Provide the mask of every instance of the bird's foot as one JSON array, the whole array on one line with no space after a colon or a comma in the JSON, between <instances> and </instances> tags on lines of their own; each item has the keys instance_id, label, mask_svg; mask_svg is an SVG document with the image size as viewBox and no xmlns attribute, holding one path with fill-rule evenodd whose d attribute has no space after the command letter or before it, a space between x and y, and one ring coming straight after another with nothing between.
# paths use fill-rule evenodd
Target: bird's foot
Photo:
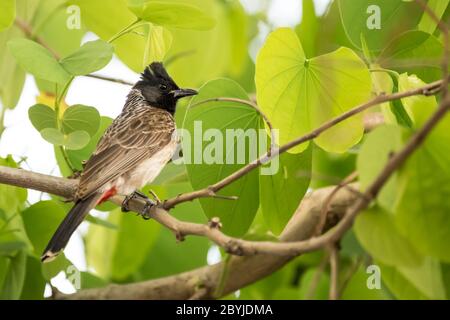
<instances>
[{"instance_id":1,"label":"bird's foot","mask_svg":"<svg viewBox=\"0 0 450 320\"><path fill-rule=\"evenodd\" d=\"M141 213L140 213L145 221L151 218L151 216L150 212L151 208L157 205L155 202L147 198L145 201L145 204Z\"/></svg>"},{"instance_id":2,"label":"bird's foot","mask_svg":"<svg viewBox=\"0 0 450 320\"><path fill-rule=\"evenodd\" d=\"M130 211L129 204L130 201L137 198L141 198L145 200L145 201L149 200L147 196L141 192L136 190L132 193L126 196L122 203L121 208L122 212L128 212Z\"/></svg>"},{"instance_id":3,"label":"bird's foot","mask_svg":"<svg viewBox=\"0 0 450 320\"><path fill-rule=\"evenodd\" d=\"M129 212L130 210L129 206L129 202L134 199L140 198L144 200L145 202L142 212L138 213L138 215L140 215L146 220L150 219L151 218L150 211L152 207L158 204L151 200L144 194L141 192L136 190L136 191L125 197L125 199L123 200L121 208L122 212ZM160 200L156 197L158 202L159 201Z\"/></svg>"}]
</instances>

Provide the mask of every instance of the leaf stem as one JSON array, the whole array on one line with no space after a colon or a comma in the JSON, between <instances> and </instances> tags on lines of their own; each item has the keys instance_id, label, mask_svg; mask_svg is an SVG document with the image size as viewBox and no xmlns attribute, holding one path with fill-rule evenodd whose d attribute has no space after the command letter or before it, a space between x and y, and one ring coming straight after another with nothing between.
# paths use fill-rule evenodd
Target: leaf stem
<instances>
[{"instance_id":1,"label":"leaf stem","mask_svg":"<svg viewBox=\"0 0 450 320\"><path fill-rule=\"evenodd\" d=\"M60 105L62 100L66 94L70 86L75 77L71 77L64 86L60 94L58 96L58 87L56 84L56 89L55 110L57 122L57 125L58 129L61 129L60 109ZM75 168L70 160L70 159L64 146L61 145L57 147L60 149L60 150L66 164L73 174L74 171L75 173Z\"/></svg>"},{"instance_id":2,"label":"leaf stem","mask_svg":"<svg viewBox=\"0 0 450 320\"><path fill-rule=\"evenodd\" d=\"M141 25L138 25L138 23L142 21L140 20L142 19L138 19L136 20L114 35L106 42L111 43L122 36L128 33Z\"/></svg>"}]
</instances>

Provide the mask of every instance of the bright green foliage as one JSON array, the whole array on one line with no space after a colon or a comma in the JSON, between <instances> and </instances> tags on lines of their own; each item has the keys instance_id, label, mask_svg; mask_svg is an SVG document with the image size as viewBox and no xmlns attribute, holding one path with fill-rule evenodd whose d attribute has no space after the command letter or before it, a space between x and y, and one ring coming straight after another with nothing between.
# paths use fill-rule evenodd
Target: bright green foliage
<instances>
[{"instance_id":1,"label":"bright green foliage","mask_svg":"<svg viewBox=\"0 0 450 320\"><path fill-rule=\"evenodd\" d=\"M82 130L86 132L92 137L97 131L99 127L100 123L100 116L98 111L93 107L86 106L82 105L73 105L65 110L61 120L62 130L66 133L70 133L78 130Z\"/></svg>"},{"instance_id":2,"label":"bright green foliage","mask_svg":"<svg viewBox=\"0 0 450 320\"><path fill-rule=\"evenodd\" d=\"M75 76L88 74L101 69L108 64L112 57L114 49L112 45L102 40L93 41L87 42L76 51L62 59L60 63L66 71Z\"/></svg>"},{"instance_id":3,"label":"bright green foliage","mask_svg":"<svg viewBox=\"0 0 450 320\"><path fill-rule=\"evenodd\" d=\"M352 44L359 49L362 49L361 37L365 38L369 50L380 51L384 47L397 35L405 31L411 30L415 28L422 16L423 12L419 6L413 1L412 2L400 0L380 0L376 1L368 0L360 0L356 1L350 0L336 0L338 1L342 22L347 35Z\"/></svg>"},{"instance_id":4,"label":"bright green foliage","mask_svg":"<svg viewBox=\"0 0 450 320\"><path fill-rule=\"evenodd\" d=\"M247 163L255 159L258 152L257 148L259 139L258 134L246 136L245 130L250 129L257 130L260 126L260 117L256 110L246 105L235 102L210 102L195 106L195 104L204 100L220 96L225 97L231 97L248 100L247 94L237 83L226 79L211 80L199 89L199 94L192 99L190 108L187 113L183 127L191 133L192 141L183 141L184 152L191 149L190 160L191 164L186 165L189 178L194 189L204 188L218 181L243 167ZM245 233L250 225L256 213L259 201L258 182L258 172L255 170L241 179L232 183L219 192L220 195L237 196L238 200L201 199L200 202L206 215L210 218L218 216L224 225L224 230L230 234L241 235ZM210 129L211 136L204 136L204 142L198 125L202 125L203 132ZM227 134L227 129L242 129L234 135ZM253 154L249 152L250 146L254 149ZM227 146L222 150L222 144ZM246 145L244 149L238 146ZM195 134L200 135L196 139ZM245 154L241 150L247 150ZM202 141L202 145L197 144Z\"/></svg>"},{"instance_id":5,"label":"bright green foliage","mask_svg":"<svg viewBox=\"0 0 450 320\"><path fill-rule=\"evenodd\" d=\"M42 104L37 104L29 108L28 112L30 120L36 130L40 131L47 128L57 128L57 118L56 114L52 108L46 105Z\"/></svg>"},{"instance_id":6,"label":"bright green foliage","mask_svg":"<svg viewBox=\"0 0 450 320\"><path fill-rule=\"evenodd\" d=\"M417 251L408 241L407 239L400 234L395 225L395 222L392 214L379 208L373 208L359 215L356 221L354 229L359 240L364 247L373 257L387 265L404 266L418 266L423 262L423 258Z\"/></svg>"},{"instance_id":7,"label":"bright green foliage","mask_svg":"<svg viewBox=\"0 0 450 320\"><path fill-rule=\"evenodd\" d=\"M441 59L443 51L443 44L434 36L421 31L408 31L395 38L382 52L378 58L378 62L382 67L400 72L407 72L411 74L415 74L424 81L430 82L439 80L441 76Z\"/></svg>"},{"instance_id":8,"label":"bright green foliage","mask_svg":"<svg viewBox=\"0 0 450 320\"><path fill-rule=\"evenodd\" d=\"M267 175L260 175L259 184L260 182L260 196L261 208L268 226L274 234L279 234L283 229L297 208L309 185L311 176L307 173L311 171L311 161L312 149L311 147L303 153L299 154L291 154L287 153L283 154L279 157L279 166L277 174Z\"/></svg>"},{"instance_id":9,"label":"bright green foliage","mask_svg":"<svg viewBox=\"0 0 450 320\"><path fill-rule=\"evenodd\" d=\"M256 83L258 103L276 127L280 129L280 143L283 144L306 133L355 106L365 101L370 97L371 85L369 72L366 66L353 51L347 48L341 48L334 52L310 59L306 58L301 45L295 33L291 29L283 28L271 33L257 58L255 79ZM331 152L344 152L354 145L361 139L363 132L360 116L355 116L335 126L314 140L322 148ZM300 146L289 150L299 152L305 150L307 142Z\"/></svg>"},{"instance_id":10,"label":"bright green foliage","mask_svg":"<svg viewBox=\"0 0 450 320\"><path fill-rule=\"evenodd\" d=\"M8 42L8 47L20 66L26 71L40 79L62 84L68 81L70 76L67 71L63 68L47 49L41 45L33 41L25 39L13 39Z\"/></svg>"},{"instance_id":11,"label":"bright green foliage","mask_svg":"<svg viewBox=\"0 0 450 320\"><path fill-rule=\"evenodd\" d=\"M132 214L124 215L118 208L110 213L108 221L118 226L118 229L108 229L102 226L95 225L91 225L86 239L87 253L87 262L94 267L96 271L102 278L107 279L123 280L132 274L140 267L147 255L149 250L157 237L161 226L153 221L144 221L139 217Z\"/></svg>"},{"instance_id":12,"label":"bright green foliage","mask_svg":"<svg viewBox=\"0 0 450 320\"><path fill-rule=\"evenodd\" d=\"M33 105L29 110L29 116L33 125L40 133L43 139L57 146L64 146L70 150L78 150L84 148L89 142L92 136L98 131L100 124L100 116L97 110L92 107L81 105L75 105L66 109L59 120L55 111L48 106L41 104Z\"/></svg>"},{"instance_id":13,"label":"bright green foliage","mask_svg":"<svg viewBox=\"0 0 450 320\"><path fill-rule=\"evenodd\" d=\"M16 11L15 6L16 8L16 1L14 0L5 0L0 3L0 32L9 27L13 22L15 17Z\"/></svg>"},{"instance_id":14,"label":"bright green foliage","mask_svg":"<svg viewBox=\"0 0 450 320\"><path fill-rule=\"evenodd\" d=\"M136 1L130 1L129 8L137 17L143 20L148 21L161 26L189 29L205 30L210 29L215 25L215 20L207 14L195 6L175 1L147 1L140 5L135 5Z\"/></svg>"},{"instance_id":15,"label":"bright green foliage","mask_svg":"<svg viewBox=\"0 0 450 320\"><path fill-rule=\"evenodd\" d=\"M427 3L438 19L441 19L450 2L449 0L429 0ZM430 34L433 34L437 26L435 20L428 14L424 13L418 25L418 29L422 31L426 32Z\"/></svg>"},{"instance_id":16,"label":"bright green foliage","mask_svg":"<svg viewBox=\"0 0 450 320\"><path fill-rule=\"evenodd\" d=\"M154 26L150 25L148 30L147 41L145 51L147 55L146 58L144 55L144 65L147 65L154 61L163 61L165 56L171 47L173 38L171 33L166 28L159 26Z\"/></svg>"},{"instance_id":17,"label":"bright green foliage","mask_svg":"<svg viewBox=\"0 0 450 320\"><path fill-rule=\"evenodd\" d=\"M152 190L163 200L212 185L241 169L266 151L271 139L267 124L256 108L237 101L216 101L218 97L240 99L255 103L279 133L276 146L293 141L378 95L406 92L440 79L444 38L435 21L413 1L391 0L334 0L322 16L316 15L314 0L302 0L302 18L296 28L274 28L273 17L263 5L253 13L246 11L239 0L0 0L0 135L13 127L30 125L12 122L20 111L8 111L29 98L22 91L26 75L31 75L40 95L28 108L28 117L35 132L52 145L59 172L64 176L78 175L113 119L101 115L95 107L78 104L79 94L71 84L94 72L120 80L121 74L108 74L106 68L113 56L137 74L153 61L163 61L169 73L180 87L192 87L200 92L195 98L179 100L175 117L177 128L189 131L191 138L183 135L182 150L185 162L176 160L166 165L158 178L140 190L146 194ZM213 217L219 217L225 234L255 241L278 241L277 236L292 237L293 233L283 232L300 205L316 214L323 209L327 199L305 194L327 186L330 190L355 171L358 177L340 191L346 194L364 192L382 171L391 156L400 150L438 108L441 97L430 93L387 102L357 114L257 168L218 191L215 196L177 205L169 214L183 221L205 224ZM341 299L450 299L450 205L450 115L447 115L385 184L367 210L357 216L351 229L340 239L338 285ZM103 213L86 216L87 233L81 233L87 268L80 272L63 253L49 264L41 264L39 257L51 236L72 205L52 194L50 198L9 185L0 184L0 299L42 299L45 287L55 276L79 274L81 289L96 288L160 278L192 270L228 256L205 237L187 237L185 242L177 242L172 232L155 221L124 213L111 201L96 207ZM329 250L321 249L292 259L267 277L229 294L225 299L329 299L330 281ZM0 158L0 166L42 171L26 152ZM428 4L438 18L448 21L450 0L427 0ZM260 260L262 266L285 258L268 256ZM375 282L377 266L380 271L380 288L370 288ZM332 205L328 217L334 219L341 208ZM192 278L192 283L200 288L203 280ZM70 93L70 107L64 99L69 89ZM373 128L372 119L383 121Z\"/></svg>"},{"instance_id":18,"label":"bright green foliage","mask_svg":"<svg viewBox=\"0 0 450 320\"><path fill-rule=\"evenodd\" d=\"M399 126L380 126L369 134L367 136L360 150L357 160L357 168L359 176L359 181L363 191L367 188L378 175L386 164L390 156L401 148L402 144L402 132ZM392 210L396 199L396 191L397 187L396 180L397 180L395 173L384 186L377 197L379 205L388 210Z\"/></svg>"}]
</instances>

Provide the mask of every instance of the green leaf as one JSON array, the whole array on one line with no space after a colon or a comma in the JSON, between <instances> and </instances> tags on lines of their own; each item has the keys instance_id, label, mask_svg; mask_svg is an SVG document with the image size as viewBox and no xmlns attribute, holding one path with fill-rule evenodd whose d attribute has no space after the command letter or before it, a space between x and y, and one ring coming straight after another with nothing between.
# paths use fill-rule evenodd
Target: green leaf
<instances>
[{"instance_id":1,"label":"green leaf","mask_svg":"<svg viewBox=\"0 0 450 320\"><path fill-rule=\"evenodd\" d=\"M79 130L87 132L91 137L96 133L99 128L100 124L100 115L96 108L88 106L80 105L73 105L65 110L62 119L62 129L64 133L68 134Z\"/></svg>"},{"instance_id":2,"label":"green leaf","mask_svg":"<svg viewBox=\"0 0 450 320\"><path fill-rule=\"evenodd\" d=\"M42 274L44 278L48 281L49 281L56 276L61 272L65 272L69 269L68 268L73 264L66 258L64 253L61 253L53 260L49 262L42 264Z\"/></svg>"},{"instance_id":3,"label":"green leaf","mask_svg":"<svg viewBox=\"0 0 450 320\"><path fill-rule=\"evenodd\" d=\"M316 16L314 2L313 0L303 0L302 3L302 17L301 24L300 24L294 28L303 46L306 56L312 56L316 55L317 49L317 40L319 36L320 22L319 18Z\"/></svg>"},{"instance_id":4,"label":"green leaf","mask_svg":"<svg viewBox=\"0 0 450 320\"><path fill-rule=\"evenodd\" d=\"M107 128L112 122L112 119L107 117L100 117L100 123L99 128L93 137L92 137L87 145L81 149L77 150L67 150L67 153L71 162L77 170L82 170L82 162L89 159L95 148L99 140Z\"/></svg>"},{"instance_id":5,"label":"green leaf","mask_svg":"<svg viewBox=\"0 0 450 320\"><path fill-rule=\"evenodd\" d=\"M56 60L48 50L41 45L33 41L25 39L13 39L8 42L8 47L12 54L16 59L19 65L25 70L38 78L61 84L66 83L70 77L70 76L60 64Z\"/></svg>"},{"instance_id":6,"label":"green leaf","mask_svg":"<svg viewBox=\"0 0 450 320\"><path fill-rule=\"evenodd\" d=\"M441 19L445 12L448 5L450 1L448 0L429 0L427 3L428 7L432 10L438 19ZM437 26L435 21L430 15L428 12L424 12L422 17L419 23L418 28L420 30L426 32L430 34L433 34Z\"/></svg>"},{"instance_id":7,"label":"green leaf","mask_svg":"<svg viewBox=\"0 0 450 320\"><path fill-rule=\"evenodd\" d=\"M41 270L41 262L39 259L29 256L28 255L26 263L26 270L25 279L22 291L20 298L22 300L43 300L46 281L43 276Z\"/></svg>"},{"instance_id":8,"label":"green leaf","mask_svg":"<svg viewBox=\"0 0 450 320\"><path fill-rule=\"evenodd\" d=\"M115 224L118 228L114 230L91 224L86 239L87 262L90 266L94 267L97 273L102 277L106 279L124 280L138 269L144 261L160 230L160 225L152 221L145 221L140 217L129 214L124 214L119 208L112 211L108 218L108 222Z\"/></svg>"},{"instance_id":9,"label":"green leaf","mask_svg":"<svg viewBox=\"0 0 450 320\"><path fill-rule=\"evenodd\" d=\"M426 295L419 290L394 267L384 266L377 262L381 269L382 278L383 282L394 295L397 299L402 300L422 300L429 299Z\"/></svg>"},{"instance_id":10,"label":"green leaf","mask_svg":"<svg viewBox=\"0 0 450 320\"><path fill-rule=\"evenodd\" d=\"M352 152L348 152L343 154L339 154L329 153L318 147L313 144L312 167L311 188L318 188L337 184L351 174L355 170L356 160L356 154Z\"/></svg>"},{"instance_id":11,"label":"green leaf","mask_svg":"<svg viewBox=\"0 0 450 320\"><path fill-rule=\"evenodd\" d=\"M81 287L80 289L101 288L106 286L109 284L104 280L96 276L91 273L86 272L82 272L80 273L81 277L81 282L80 280Z\"/></svg>"},{"instance_id":12,"label":"green leaf","mask_svg":"<svg viewBox=\"0 0 450 320\"><path fill-rule=\"evenodd\" d=\"M57 146L61 146L64 145L65 137L64 139L64 134L56 128L46 128L40 131L40 132L43 139Z\"/></svg>"},{"instance_id":13,"label":"green leaf","mask_svg":"<svg viewBox=\"0 0 450 320\"><path fill-rule=\"evenodd\" d=\"M64 143L63 143L67 150L77 150L81 149L86 146L89 142L90 138L89 134L85 131L78 130L65 135Z\"/></svg>"},{"instance_id":14,"label":"green leaf","mask_svg":"<svg viewBox=\"0 0 450 320\"><path fill-rule=\"evenodd\" d=\"M116 1L90 0L70 0L69 4L77 5L80 9L82 13L82 21L84 25L102 39L108 41L114 35L126 26L131 24L137 18L128 10L127 1L123 0ZM117 55L125 64L136 72L142 72L143 67L142 64L145 46L145 38L135 33L131 33L121 37L113 42L114 48ZM136 29L136 31L141 31L141 29Z\"/></svg>"},{"instance_id":15,"label":"green leaf","mask_svg":"<svg viewBox=\"0 0 450 320\"><path fill-rule=\"evenodd\" d=\"M163 61L166 54L170 48L172 44L172 36L170 32L166 29L160 26L155 26L151 25L148 30L146 50L147 54L146 58L143 65L147 65L154 61Z\"/></svg>"},{"instance_id":16,"label":"green leaf","mask_svg":"<svg viewBox=\"0 0 450 320\"><path fill-rule=\"evenodd\" d=\"M359 178L360 186L363 191L371 184L384 168L388 160L392 154L400 149L403 145L401 128L393 125L385 125L377 128L367 135L367 137L361 147L357 160L357 169ZM393 210L394 204L397 197L397 174L393 174L381 190L377 197L378 204L389 211Z\"/></svg>"},{"instance_id":17,"label":"green leaf","mask_svg":"<svg viewBox=\"0 0 450 320\"><path fill-rule=\"evenodd\" d=\"M16 1L14 0L4 0L0 2L0 32L10 27L14 20L16 13Z\"/></svg>"},{"instance_id":18,"label":"green leaf","mask_svg":"<svg viewBox=\"0 0 450 320\"><path fill-rule=\"evenodd\" d=\"M437 158L435 154L425 145L409 158L407 162L401 170L399 176L399 199L395 217L399 230L424 254L433 256L448 262L450 261L450 252L447 245L450 241L450 230L448 227L450 224L450 204L448 200L450 196L450 175L447 163L442 161L443 159ZM446 152L450 152L448 145L441 142L441 147L445 147Z\"/></svg>"},{"instance_id":19,"label":"green leaf","mask_svg":"<svg viewBox=\"0 0 450 320\"><path fill-rule=\"evenodd\" d=\"M373 51L380 51L392 38L401 33L410 30L415 29L423 13L423 9L414 2L408 2L400 0L361 0L357 1L351 0L338 0L342 23L344 27L347 37L356 48L361 49L361 34L366 41L368 48Z\"/></svg>"},{"instance_id":20,"label":"green leaf","mask_svg":"<svg viewBox=\"0 0 450 320\"><path fill-rule=\"evenodd\" d=\"M77 150L81 149L86 146L90 142L90 138L89 134L85 131L78 130L70 133L66 135L57 129L53 128L46 128L40 132L43 139L57 146L64 146L70 150Z\"/></svg>"},{"instance_id":21,"label":"green leaf","mask_svg":"<svg viewBox=\"0 0 450 320\"><path fill-rule=\"evenodd\" d=\"M344 289L342 293L341 300L383 300L387 298L383 288L379 289L369 289L367 285L367 280L370 275L365 272L364 268L360 267L352 276L349 280ZM383 272L381 276L383 280Z\"/></svg>"},{"instance_id":22,"label":"green leaf","mask_svg":"<svg viewBox=\"0 0 450 320\"><path fill-rule=\"evenodd\" d=\"M158 25L179 28L185 29L208 30L215 26L215 20L206 13L195 6L174 1L152 1L150 2L146 2L141 5L129 5L130 10L140 19L151 22Z\"/></svg>"},{"instance_id":23,"label":"green leaf","mask_svg":"<svg viewBox=\"0 0 450 320\"><path fill-rule=\"evenodd\" d=\"M306 192L310 182L311 162L312 149L311 146L308 150L301 154L294 154L284 153L280 155L278 172L271 175L260 175L259 184L260 182L260 199L262 211L265 220L271 231L275 234L280 234L291 217L294 213Z\"/></svg>"},{"instance_id":24,"label":"green leaf","mask_svg":"<svg viewBox=\"0 0 450 320\"><path fill-rule=\"evenodd\" d=\"M408 281L423 293L431 299L445 299L445 290L442 275L440 262L435 259L427 257L421 265L413 267L399 266L397 269Z\"/></svg>"},{"instance_id":25,"label":"green leaf","mask_svg":"<svg viewBox=\"0 0 450 320\"><path fill-rule=\"evenodd\" d=\"M249 33L247 20L239 1L233 0L225 2L221 1L189 0L180 0L188 4L193 4L205 11L215 15L218 24L211 30L199 32L194 30L176 29L171 29L173 40L171 48L167 55L168 60L174 58L168 66L168 71L178 83L188 87L198 87L207 81L226 75L235 75L243 69L239 67L248 57L248 41L247 34ZM253 83L254 72L250 70L249 77ZM253 62L249 61L251 69L253 66ZM197 72L192 72L194 67Z\"/></svg>"},{"instance_id":26,"label":"green leaf","mask_svg":"<svg viewBox=\"0 0 450 320\"><path fill-rule=\"evenodd\" d=\"M274 126L280 130L280 143L284 144L316 128L327 121L364 102L369 99L371 92L371 81L369 72L366 66L353 51L347 48L341 48L331 53L310 59L306 58L301 45L294 31L287 28L280 28L270 34L257 57L255 78L257 91L257 99L261 108L266 114ZM331 128L314 140L316 144L327 151L341 153L358 143L363 134L362 115L357 115ZM306 149L309 144L305 143L292 149L291 152L300 152Z\"/></svg>"},{"instance_id":27,"label":"green leaf","mask_svg":"<svg viewBox=\"0 0 450 320\"><path fill-rule=\"evenodd\" d=\"M41 201L29 207L22 212L22 216L27 234L34 248L33 251L36 257L40 257L48 242L65 216L66 214L62 205L57 202L52 200Z\"/></svg>"},{"instance_id":28,"label":"green leaf","mask_svg":"<svg viewBox=\"0 0 450 320\"><path fill-rule=\"evenodd\" d=\"M36 130L41 131L47 128L57 128L57 117L55 111L50 107L46 105L42 104L36 104L29 108L28 112L29 118L31 122L36 129Z\"/></svg>"},{"instance_id":29,"label":"green leaf","mask_svg":"<svg viewBox=\"0 0 450 320\"><path fill-rule=\"evenodd\" d=\"M417 266L423 263L423 258L405 237L400 234L396 227L394 218L392 214L383 210L378 207L374 207L359 215L356 219L354 229L358 239L362 245L371 255L374 258L389 266Z\"/></svg>"},{"instance_id":30,"label":"green leaf","mask_svg":"<svg viewBox=\"0 0 450 320\"><path fill-rule=\"evenodd\" d=\"M322 272L316 268L308 268L302 275L300 282L299 293L300 299L305 300L327 300L328 298L329 283L330 281L328 274L326 272ZM317 284L312 283L315 281L315 277L318 277L318 281ZM317 274L318 271L321 274Z\"/></svg>"},{"instance_id":31,"label":"green leaf","mask_svg":"<svg viewBox=\"0 0 450 320\"><path fill-rule=\"evenodd\" d=\"M448 166L450 159L450 136L448 128L450 127L450 115L446 115L428 136L424 143L407 161L405 165L401 168L398 180L398 191L399 197L395 216L398 228L423 254L432 256L445 261L450 261L450 253L446 245L450 239L450 233L447 227L450 222L450 217L448 213L450 209L450 205L447 200L450 195L450 170ZM416 128L420 128L437 108L436 97L412 97L401 100L410 114ZM400 75L399 85L403 90L417 87L424 84L415 76Z\"/></svg>"},{"instance_id":32,"label":"green leaf","mask_svg":"<svg viewBox=\"0 0 450 320\"><path fill-rule=\"evenodd\" d=\"M18 251L25 248L26 244L24 242L20 241L5 241L5 239L3 239L3 236L0 236L0 256L3 255L7 256L8 255L14 254Z\"/></svg>"},{"instance_id":33,"label":"green leaf","mask_svg":"<svg viewBox=\"0 0 450 320\"><path fill-rule=\"evenodd\" d=\"M20 38L24 37L23 32L18 28L12 27L0 33L0 48L4 48L0 52L0 80L0 99L3 107L12 109L16 106L21 94L25 80L25 72L16 62L15 58L7 48L8 41L15 38ZM18 17L26 20L33 16L37 3L20 1L16 3L17 18Z\"/></svg>"},{"instance_id":34,"label":"green leaf","mask_svg":"<svg viewBox=\"0 0 450 320\"><path fill-rule=\"evenodd\" d=\"M12 300L19 299L21 294L25 278L26 266L26 260L27 256L25 250L21 250L13 257L0 257L0 265L5 264L6 268L4 271L5 276L2 285L0 282L0 299L5 300Z\"/></svg>"},{"instance_id":35,"label":"green leaf","mask_svg":"<svg viewBox=\"0 0 450 320\"><path fill-rule=\"evenodd\" d=\"M107 65L112 58L114 48L111 44L99 39L100 40L90 41L85 43L76 51L60 60L60 63L65 70L74 76L81 75L85 75L101 69Z\"/></svg>"},{"instance_id":36,"label":"green leaf","mask_svg":"<svg viewBox=\"0 0 450 320\"><path fill-rule=\"evenodd\" d=\"M163 227L154 242L143 263L137 273L137 281L142 280L154 279L189 271L204 266L206 262L207 253L211 242L203 237L191 237L189 241L177 242L174 238L174 234ZM195 201L186 203L182 206L177 206L171 211L171 215L179 219L196 223L206 223L206 219L202 213L202 207L196 199ZM189 183L172 184L163 195L158 190L159 197L163 199L173 197L178 194L193 191ZM154 263L158 260L158 266ZM163 268L159 267L161 265L165 266Z\"/></svg>"},{"instance_id":37,"label":"green leaf","mask_svg":"<svg viewBox=\"0 0 450 320\"><path fill-rule=\"evenodd\" d=\"M396 38L383 50L378 59L377 63L387 69L397 70L399 73L406 72L410 74L415 74L424 81L429 82L435 81L441 79L441 65L443 50L443 44L434 36L424 32L415 30L401 34Z\"/></svg>"},{"instance_id":38,"label":"green leaf","mask_svg":"<svg viewBox=\"0 0 450 320\"><path fill-rule=\"evenodd\" d=\"M190 162L186 166L189 178L194 189L204 188L218 181L243 167L247 163L255 159L259 150L255 149L258 145L259 114L251 107L234 102L209 102L189 109L185 118L184 128L188 130L192 139L183 139L183 155L190 157ZM207 218L219 217L223 225L223 230L227 233L234 235L243 235L248 229L257 211L259 202L258 172L255 170L224 188L218 194L228 196L237 196L239 200L207 199L199 199ZM248 96L242 88L232 80L224 79L217 79L209 82L200 88L199 94L192 99L191 105L209 98L220 97L233 97L248 100ZM208 136L203 139L199 131L208 132ZM250 146L255 150L254 154L250 154ZM253 132L255 140L250 140ZM198 128L201 123L202 129Z\"/></svg>"}]
</instances>

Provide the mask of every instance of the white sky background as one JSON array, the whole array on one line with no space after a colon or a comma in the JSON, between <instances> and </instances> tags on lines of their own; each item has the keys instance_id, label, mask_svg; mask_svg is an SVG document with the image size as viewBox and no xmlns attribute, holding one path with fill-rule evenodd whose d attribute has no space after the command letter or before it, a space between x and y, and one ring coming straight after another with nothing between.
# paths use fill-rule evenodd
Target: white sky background
<instances>
[{"instance_id":1,"label":"white sky background","mask_svg":"<svg viewBox=\"0 0 450 320\"><path fill-rule=\"evenodd\" d=\"M27 159L24 168L37 172L56 175L60 174L54 157L53 146L42 139L40 135L34 128L28 118L28 108L36 103L36 97L40 94L31 76L27 76L25 84L19 103L15 109L6 111L5 124L6 129L0 140L0 156L4 157L9 154L13 155L16 161L24 155ZM125 85L84 77L77 77L71 86L66 99L67 105L80 104L95 106L102 115L115 118L121 111L130 87ZM246 12L253 13L262 8L267 8L269 22L275 27L288 26L292 27L299 23L301 18L301 0L241 0ZM86 265L82 240L80 235L86 232L87 226L82 224L70 241L65 251L66 256L79 270L86 271ZM98 73L134 82L140 77L128 68L115 57L111 62ZM75 292L72 286L61 273L51 281L61 291L67 293ZM256 41L256 49L252 46L251 53L256 52L269 31L267 27L260 26L260 34ZM39 192L30 190L28 200L32 203L49 197ZM317 14L323 14L330 0L315 0ZM216 249L209 252L207 259L210 264L217 262L220 258L220 252ZM90 41L97 37L89 33L82 41Z\"/></svg>"}]
</instances>

